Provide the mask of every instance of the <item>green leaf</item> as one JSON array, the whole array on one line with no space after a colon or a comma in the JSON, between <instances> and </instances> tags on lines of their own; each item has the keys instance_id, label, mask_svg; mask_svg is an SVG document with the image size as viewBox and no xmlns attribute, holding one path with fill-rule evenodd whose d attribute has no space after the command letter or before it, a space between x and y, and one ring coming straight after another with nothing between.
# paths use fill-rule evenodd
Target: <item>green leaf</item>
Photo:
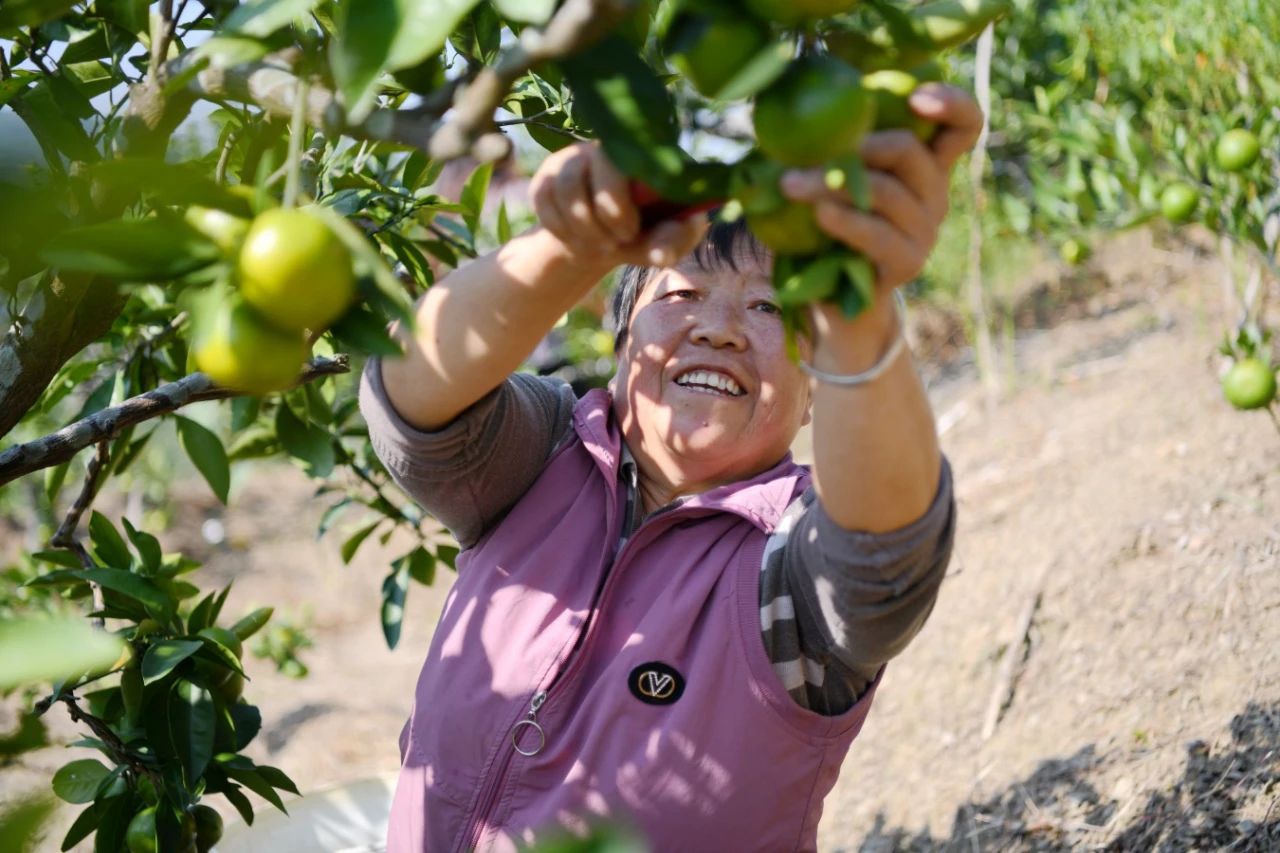
<instances>
[{"instance_id":1,"label":"green leaf","mask_svg":"<svg viewBox=\"0 0 1280 853\"><path fill-rule=\"evenodd\" d=\"M330 207L317 205L306 208L311 213L322 219L352 254L358 265L363 266L395 315L411 329L414 324L414 309L413 302L390 269L375 245L371 244L361 231L345 218Z\"/></svg>"},{"instance_id":2,"label":"green leaf","mask_svg":"<svg viewBox=\"0 0 1280 853\"><path fill-rule=\"evenodd\" d=\"M243 642L264 627L273 615L274 609L268 606L259 608L244 616L233 625L230 630Z\"/></svg>"},{"instance_id":3,"label":"green leaf","mask_svg":"<svg viewBox=\"0 0 1280 853\"><path fill-rule=\"evenodd\" d=\"M497 222L496 226L497 238L500 244L504 244L511 239L512 233L507 210L505 204L505 198L500 203L497 216Z\"/></svg>"},{"instance_id":4,"label":"green leaf","mask_svg":"<svg viewBox=\"0 0 1280 853\"><path fill-rule=\"evenodd\" d=\"M0 81L0 107L11 99L24 91L31 84L42 76L38 73L20 69L12 70L12 77Z\"/></svg>"},{"instance_id":5,"label":"green leaf","mask_svg":"<svg viewBox=\"0 0 1280 853\"><path fill-rule=\"evenodd\" d=\"M463 218L469 229L473 234L477 232L479 225L479 220L483 209L494 166L492 162L481 164L474 170L465 183L459 199L464 208Z\"/></svg>"},{"instance_id":6,"label":"green leaf","mask_svg":"<svg viewBox=\"0 0 1280 853\"><path fill-rule=\"evenodd\" d=\"M192 165L169 163L161 159L140 157L130 157L103 161L91 169L92 178L104 188L125 192L142 190L161 203L178 206L197 205L238 213L246 212L244 198L218 184Z\"/></svg>"},{"instance_id":7,"label":"green leaf","mask_svg":"<svg viewBox=\"0 0 1280 853\"><path fill-rule=\"evenodd\" d=\"M228 711L233 723L235 734L235 744L238 751L245 749L252 741L261 729L261 713L257 707L241 702L231 706Z\"/></svg>"},{"instance_id":8,"label":"green leaf","mask_svg":"<svg viewBox=\"0 0 1280 853\"><path fill-rule=\"evenodd\" d=\"M331 438L327 432L308 423L302 422L285 404L277 408L276 429L281 444L289 455L305 463L304 467L308 476L316 478L326 478L332 471L336 461Z\"/></svg>"},{"instance_id":9,"label":"green leaf","mask_svg":"<svg viewBox=\"0 0 1280 853\"><path fill-rule=\"evenodd\" d=\"M665 198L682 202L687 191L681 184L680 175L687 158L678 146L679 128L673 102L666 88L653 71L623 38L612 36L561 62L567 80L573 91L575 116L581 114L592 129L612 162L627 175L644 180Z\"/></svg>"},{"instance_id":10,"label":"green leaf","mask_svg":"<svg viewBox=\"0 0 1280 853\"><path fill-rule=\"evenodd\" d=\"M141 220L118 220L70 230L54 236L39 254L45 261L63 270L93 273L124 281L160 281L175 278L205 266L219 257L216 245L179 220L153 218Z\"/></svg>"},{"instance_id":11,"label":"green leaf","mask_svg":"<svg viewBox=\"0 0 1280 853\"><path fill-rule=\"evenodd\" d=\"M216 496L225 506L227 502L230 483L230 465L225 448L219 438L204 426L186 417L175 415L181 444L193 463L208 483Z\"/></svg>"},{"instance_id":12,"label":"green leaf","mask_svg":"<svg viewBox=\"0 0 1280 853\"><path fill-rule=\"evenodd\" d=\"M424 585L431 585L434 580L436 558L426 550L424 546L419 545L412 551L392 562L393 567L399 569L402 564L407 564L408 573L412 579Z\"/></svg>"},{"instance_id":13,"label":"green leaf","mask_svg":"<svg viewBox=\"0 0 1280 853\"><path fill-rule=\"evenodd\" d=\"M94 509L88 525L91 543L98 561L106 566L128 570L132 565L133 561L129 550L120 534L106 517Z\"/></svg>"},{"instance_id":14,"label":"green leaf","mask_svg":"<svg viewBox=\"0 0 1280 853\"><path fill-rule=\"evenodd\" d=\"M351 2L340 4L337 14L337 36L332 45L330 64L348 113L349 121L358 122L364 119L375 104L379 88L378 81L389 60L391 47L401 23L402 4L396 0L362 0L358 3Z\"/></svg>"},{"instance_id":15,"label":"green leaf","mask_svg":"<svg viewBox=\"0 0 1280 853\"><path fill-rule=\"evenodd\" d=\"M338 341L357 352L371 355L397 357L403 356L403 348L389 333L386 322L363 304L359 304L350 310L336 323L329 329Z\"/></svg>"},{"instance_id":16,"label":"green leaf","mask_svg":"<svg viewBox=\"0 0 1280 853\"><path fill-rule=\"evenodd\" d=\"M99 160L100 156L93 142L79 121L67 114L55 96L49 78L44 78L21 95L22 109L19 116L27 125L36 139L53 147L71 159L91 163Z\"/></svg>"},{"instance_id":17,"label":"green leaf","mask_svg":"<svg viewBox=\"0 0 1280 853\"><path fill-rule=\"evenodd\" d=\"M148 27L150 0L95 0L94 10L116 24L129 33L138 34L146 31Z\"/></svg>"},{"instance_id":18,"label":"green leaf","mask_svg":"<svg viewBox=\"0 0 1280 853\"><path fill-rule=\"evenodd\" d=\"M96 803L84 809L76 819L65 835L60 849L65 853L69 851L98 828L100 817Z\"/></svg>"},{"instance_id":19,"label":"green leaf","mask_svg":"<svg viewBox=\"0 0 1280 853\"><path fill-rule=\"evenodd\" d=\"M55 551L40 551L30 554L33 558L65 567L71 569L78 569L82 567L79 559L73 552L57 550Z\"/></svg>"},{"instance_id":20,"label":"green leaf","mask_svg":"<svg viewBox=\"0 0 1280 853\"><path fill-rule=\"evenodd\" d=\"M122 522L126 529L127 535L142 559L143 565L148 574L153 574L159 570L162 559L161 547L157 538L149 533L135 529L127 518L122 518Z\"/></svg>"},{"instance_id":21,"label":"green leaf","mask_svg":"<svg viewBox=\"0 0 1280 853\"><path fill-rule=\"evenodd\" d=\"M388 648L394 649L400 640L404 611L404 603L407 593L409 578L409 569L407 564L403 564L394 570L384 579L382 590L381 623Z\"/></svg>"},{"instance_id":22,"label":"green leaf","mask_svg":"<svg viewBox=\"0 0 1280 853\"><path fill-rule=\"evenodd\" d=\"M163 621L173 609L173 603L167 595L149 580L126 570L111 568L100 568L69 573L83 580L96 583L107 589L113 590L140 603Z\"/></svg>"},{"instance_id":23,"label":"green leaf","mask_svg":"<svg viewBox=\"0 0 1280 853\"><path fill-rule=\"evenodd\" d=\"M165 677L183 661L203 647L203 642L198 640L164 640L151 646L144 656L141 668L144 684L150 684Z\"/></svg>"},{"instance_id":24,"label":"green leaf","mask_svg":"<svg viewBox=\"0 0 1280 853\"><path fill-rule=\"evenodd\" d=\"M210 692L187 680L179 679L169 697L167 720L167 745L181 762L188 789L193 789L212 757L216 720L216 713Z\"/></svg>"},{"instance_id":25,"label":"green leaf","mask_svg":"<svg viewBox=\"0 0 1280 853\"><path fill-rule=\"evenodd\" d=\"M257 37L265 37L307 15L318 5L319 0L248 0L239 5L226 19L223 25L226 31L235 32Z\"/></svg>"},{"instance_id":26,"label":"green leaf","mask_svg":"<svg viewBox=\"0 0 1280 853\"><path fill-rule=\"evenodd\" d=\"M52 785L55 794L64 801L73 804L84 804L92 801L101 782L110 774L110 770L96 759L81 759L62 766L54 775Z\"/></svg>"},{"instance_id":27,"label":"green leaf","mask_svg":"<svg viewBox=\"0 0 1280 853\"><path fill-rule=\"evenodd\" d=\"M0 12L0 28L22 27L34 27L59 17L68 12L75 4L73 0L7 0Z\"/></svg>"},{"instance_id":28,"label":"green leaf","mask_svg":"<svg viewBox=\"0 0 1280 853\"><path fill-rule=\"evenodd\" d=\"M385 519L379 519L359 529L341 544L340 555L344 564L349 564L360 546Z\"/></svg>"},{"instance_id":29,"label":"green leaf","mask_svg":"<svg viewBox=\"0 0 1280 853\"><path fill-rule=\"evenodd\" d=\"M254 815L253 807L251 803L238 786L229 786L222 793L237 811L248 826L252 826Z\"/></svg>"},{"instance_id":30,"label":"green leaf","mask_svg":"<svg viewBox=\"0 0 1280 853\"><path fill-rule=\"evenodd\" d=\"M69 679L82 674L107 669L120 658L126 647L122 639L93 627L84 620L50 620L21 619L0 621L0 693L20 686Z\"/></svg>"},{"instance_id":31,"label":"green leaf","mask_svg":"<svg viewBox=\"0 0 1280 853\"><path fill-rule=\"evenodd\" d=\"M258 417L261 403L260 398L250 396L234 397L231 403L232 416L231 421L231 429L233 433L238 433L254 424Z\"/></svg>"},{"instance_id":32,"label":"green leaf","mask_svg":"<svg viewBox=\"0 0 1280 853\"><path fill-rule=\"evenodd\" d=\"M539 26L544 24L549 20L556 5L556 0L493 0L493 5L501 16L509 20Z\"/></svg>"},{"instance_id":33,"label":"green leaf","mask_svg":"<svg viewBox=\"0 0 1280 853\"><path fill-rule=\"evenodd\" d=\"M237 766L231 766L224 762L222 768L226 775L258 794L282 812L288 814L281 799L271 785L262 778L257 769L249 761L249 767Z\"/></svg>"},{"instance_id":34,"label":"green leaf","mask_svg":"<svg viewBox=\"0 0 1280 853\"><path fill-rule=\"evenodd\" d=\"M273 787L300 796L300 792L293 781L283 772L277 768L265 765L258 765L256 769L260 776L269 784Z\"/></svg>"},{"instance_id":35,"label":"green leaf","mask_svg":"<svg viewBox=\"0 0 1280 853\"><path fill-rule=\"evenodd\" d=\"M436 558L450 568L456 570L456 560L460 552L458 548L454 546L440 544L436 546Z\"/></svg>"},{"instance_id":36,"label":"green leaf","mask_svg":"<svg viewBox=\"0 0 1280 853\"><path fill-rule=\"evenodd\" d=\"M716 100L729 101L753 97L780 77L794 56L794 45L789 41L781 41L765 47L741 68L715 95Z\"/></svg>"}]
</instances>

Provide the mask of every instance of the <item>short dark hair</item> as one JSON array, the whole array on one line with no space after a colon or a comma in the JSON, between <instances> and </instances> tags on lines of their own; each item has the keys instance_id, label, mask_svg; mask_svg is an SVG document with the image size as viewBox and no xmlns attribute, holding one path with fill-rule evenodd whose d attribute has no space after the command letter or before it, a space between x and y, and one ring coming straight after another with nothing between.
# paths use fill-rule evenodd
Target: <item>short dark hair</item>
<instances>
[{"instance_id":1,"label":"short dark hair","mask_svg":"<svg viewBox=\"0 0 1280 853\"><path fill-rule=\"evenodd\" d=\"M710 271L727 267L735 272L739 271L738 261L744 252L757 262L764 263L771 257L771 253L748 229L742 217L727 222L720 218L718 209L708 214L711 223L703 239L694 249L693 257L700 268ZM652 276L656 267L627 265L621 271L611 299L610 322L615 334L614 352L619 352L625 342L630 321L639 295Z\"/></svg>"}]
</instances>

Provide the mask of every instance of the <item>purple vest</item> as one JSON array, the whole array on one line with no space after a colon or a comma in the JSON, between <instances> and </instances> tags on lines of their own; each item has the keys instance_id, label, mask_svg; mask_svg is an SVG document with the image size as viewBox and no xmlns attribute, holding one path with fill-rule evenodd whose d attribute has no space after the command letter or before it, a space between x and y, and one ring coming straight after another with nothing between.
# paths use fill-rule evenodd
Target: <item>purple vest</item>
<instances>
[{"instance_id":1,"label":"purple vest","mask_svg":"<svg viewBox=\"0 0 1280 853\"><path fill-rule=\"evenodd\" d=\"M713 489L648 518L616 553L623 511L617 473L621 440L606 391L592 391L575 406L574 431L521 500L474 546L458 557L458 581L449 594L418 683L414 710L401 738L402 768L391 811L389 851L510 851L562 832L582 833L599 819L618 820L639 829L656 851L813 850L823 802L870 707L873 689L843 716L827 717L801 708L791 699L771 667L761 637L759 575L764 544L789 503L808 485L808 471L788 458L751 480Z\"/></svg>"}]
</instances>

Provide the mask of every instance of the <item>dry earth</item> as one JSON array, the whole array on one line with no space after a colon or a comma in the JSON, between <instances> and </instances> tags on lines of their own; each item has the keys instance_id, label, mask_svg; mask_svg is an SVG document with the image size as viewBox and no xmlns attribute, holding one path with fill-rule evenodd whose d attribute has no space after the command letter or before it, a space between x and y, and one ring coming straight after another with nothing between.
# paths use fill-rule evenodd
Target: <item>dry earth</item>
<instances>
[{"instance_id":1,"label":"dry earth","mask_svg":"<svg viewBox=\"0 0 1280 853\"><path fill-rule=\"evenodd\" d=\"M1011 359L1018 386L990 407L964 359L926 369L957 486L961 520L956 556L933 617L913 646L893 664L823 816L822 850L1280 849L1280 437L1265 415L1231 412L1217 392L1220 269L1209 259L1163 251L1139 235L1102 253L1073 289L1085 292L1051 329L1024 328ZM395 549L369 544L350 567L341 566L334 537L316 542L314 527L326 503L292 467L260 469L237 487L229 511L215 505L199 482L172 491L180 518L163 543L204 560L203 585L236 581L228 606L233 614L267 602L294 616L308 610L315 647L303 654L313 673L302 682L283 678L263 661L251 661L248 696L263 707L264 729L250 753L289 772L306 792L395 770L396 740L445 590L413 588L400 648L387 651L378 624L378 588ZM54 747L0 770L0 800L47 784L52 770L81 751ZM1018 664L1011 701L990 740L980 736L1005 651L1011 644ZM201 524L212 517L224 523L226 542L213 548L200 535ZM1036 596L1039 600L1025 642L1015 623ZM1031 324L1046 319L1034 303L1023 314ZM59 717L55 731L68 742L73 728ZM12 719L12 706L0 707L0 728Z\"/></svg>"}]
</instances>

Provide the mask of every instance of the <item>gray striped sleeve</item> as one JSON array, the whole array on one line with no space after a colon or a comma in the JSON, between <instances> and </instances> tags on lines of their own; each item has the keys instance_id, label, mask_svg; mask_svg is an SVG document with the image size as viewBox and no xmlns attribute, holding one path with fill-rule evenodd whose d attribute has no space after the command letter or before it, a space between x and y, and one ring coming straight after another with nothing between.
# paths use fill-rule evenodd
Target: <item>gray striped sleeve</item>
<instances>
[{"instance_id":1,"label":"gray striped sleeve","mask_svg":"<svg viewBox=\"0 0 1280 853\"><path fill-rule=\"evenodd\" d=\"M569 385L562 380L516 373L438 431L419 430L405 421L393 407L383 386L379 359L371 357L365 366L359 391L359 403L375 452L397 484L451 531L462 547L469 547L519 499L538 477L549 455L571 431L571 416L576 399Z\"/></svg>"},{"instance_id":2,"label":"gray striped sleeve","mask_svg":"<svg viewBox=\"0 0 1280 853\"><path fill-rule=\"evenodd\" d=\"M760 588L762 637L771 662L790 695L803 707L831 716L850 709L874 678L881 665L900 652L917 633L931 610L953 546L955 514L949 466L944 458L939 486L932 505L922 518L900 530L880 535L840 529L825 513L811 488L793 502L764 549Z\"/></svg>"}]
</instances>

